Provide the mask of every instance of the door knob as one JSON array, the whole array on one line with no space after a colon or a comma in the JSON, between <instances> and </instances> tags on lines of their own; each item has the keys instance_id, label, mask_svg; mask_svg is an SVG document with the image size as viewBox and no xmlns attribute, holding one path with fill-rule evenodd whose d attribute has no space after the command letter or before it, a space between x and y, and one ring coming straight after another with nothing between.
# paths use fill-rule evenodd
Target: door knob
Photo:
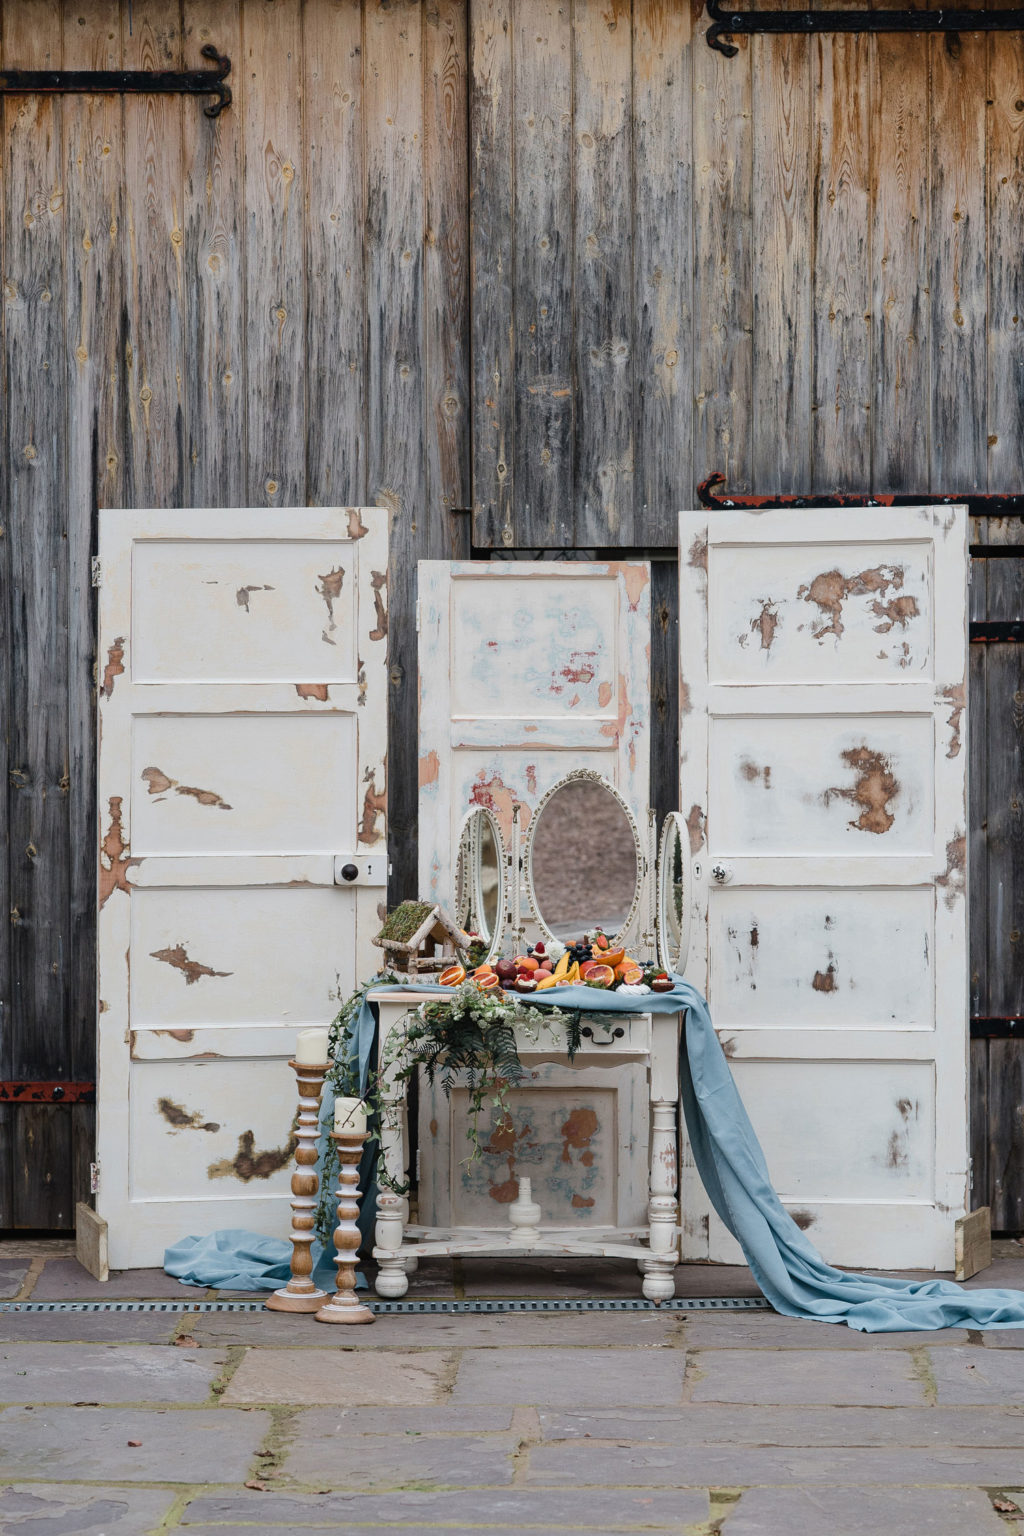
<instances>
[{"instance_id":1,"label":"door knob","mask_svg":"<svg viewBox=\"0 0 1024 1536\"><path fill-rule=\"evenodd\" d=\"M731 879L732 871L729 867L721 862L717 862L711 866L711 875L713 880L719 884L725 884Z\"/></svg>"}]
</instances>

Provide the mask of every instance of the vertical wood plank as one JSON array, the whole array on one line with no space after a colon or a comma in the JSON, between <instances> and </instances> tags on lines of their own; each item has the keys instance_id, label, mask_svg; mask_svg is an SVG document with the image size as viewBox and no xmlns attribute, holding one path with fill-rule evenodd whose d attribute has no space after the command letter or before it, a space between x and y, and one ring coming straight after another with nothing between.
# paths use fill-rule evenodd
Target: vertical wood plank
<instances>
[{"instance_id":1,"label":"vertical wood plank","mask_svg":"<svg viewBox=\"0 0 1024 1536\"><path fill-rule=\"evenodd\" d=\"M120 340L124 294L121 244L123 167L122 108L118 97L71 95L62 102L67 266L66 336L67 470L69 780L68 797L69 932L68 1041L71 1050L70 1075L82 1081L95 1078L95 849L97 845L95 795L95 666L96 608L89 561L96 550L96 508L101 504L121 504L124 496L124 454L122 442L125 405ZM64 67L70 69L118 69L122 63L121 22L119 0L89 0L76 6L64 1Z\"/></svg>"},{"instance_id":2,"label":"vertical wood plank","mask_svg":"<svg viewBox=\"0 0 1024 1536\"><path fill-rule=\"evenodd\" d=\"M969 1068L970 1142L971 1172L970 1206L973 1210L990 1203L989 1188L989 1110L988 1099L989 1043L987 1039L972 1039L970 1043Z\"/></svg>"},{"instance_id":3,"label":"vertical wood plank","mask_svg":"<svg viewBox=\"0 0 1024 1536\"><path fill-rule=\"evenodd\" d=\"M16 1130L14 1156L14 1227L38 1231L66 1231L74 1228L72 1132L72 1106L33 1103L18 1105L15 1121Z\"/></svg>"},{"instance_id":4,"label":"vertical wood plank","mask_svg":"<svg viewBox=\"0 0 1024 1536\"><path fill-rule=\"evenodd\" d=\"M753 171L752 176L753 314L752 416L754 488L769 494L805 489L811 477L811 265L813 245L810 150L810 42L804 37L762 36L751 39Z\"/></svg>"},{"instance_id":5,"label":"vertical wood plank","mask_svg":"<svg viewBox=\"0 0 1024 1536\"><path fill-rule=\"evenodd\" d=\"M11 538L0 538L0 710L9 718L13 701L11 607ZM11 965L11 922L0 923L0 1071L7 1080L11 1077L13 1055ZM0 824L4 831L4 845L0 853L0 914L11 911L8 850L12 792L10 773L8 732L0 729ZM0 1107L0 1226L13 1226L13 1111L7 1104ZM8 292L0 290L0 363L4 390L7 384L7 354L6 331ZM5 528L10 528L10 475L0 476L0 519ZM9 420L6 409L0 419L0 448L6 464L10 462ZM0 196L0 259L6 254L6 231L9 215L6 196ZM7 169L6 106L0 113L4 129L3 171ZM0 9L0 68L4 63L3 15Z\"/></svg>"},{"instance_id":6,"label":"vertical wood plank","mask_svg":"<svg viewBox=\"0 0 1024 1536\"><path fill-rule=\"evenodd\" d=\"M871 487L870 356L870 275L869 126L872 120L870 97L874 39L834 34L816 39L813 53L816 101L814 150L815 224L813 276L814 308L813 472L809 484L817 492L868 491Z\"/></svg>"},{"instance_id":7,"label":"vertical wood plank","mask_svg":"<svg viewBox=\"0 0 1024 1536\"><path fill-rule=\"evenodd\" d=\"M526 0L512 9L514 142L513 173L515 463L516 541L519 546L555 547L574 543L573 432L574 428L573 326L574 322L572 144L572 0Z\"/></svg>"},{"instance_id":8,"label":"vertical wood plank","mask_svg":"<svg viewBox=\"0 0 1024 1536\"><path fill-rule=\"evenodd\" d=\"M188 434L186 462L186 503L195 506L236 506L245 504L246 435L244 341L243 188L241 150L245 71L243 63L240 0L184 0L184 67L209 68L200 51L209 43L231 59L232 106L213 119L207 118L198 100L185 100L183 111L185 293L184 297L185 393Z\"/></svg>"},{"instance_id":9,"label":"vertical wood plank","mask_svg":"<svg viewBox=\"0 0 1024 1536\"><path fill-rule=\"evenodd\" d=\"M12 1015L3 1024L10 1036L13 1077L69 1077L72 1051L67 1028L70 937L68 834L69 752L68 727L68 600L64 306L65 185L62 158L62 103L42 96L20 96L4 101L5 151L3 179L8 206L4 229L6 464L6 537L10 544L11 686L7 727L11 797L8 845ZM65 1115L47 1137L34 1107L20 1105L14 1123L12 1218L15 1226L57 1226L70 1201L69 1123ZM4 14L4 52L28 68L61 67L61 31L46 0L29 0Z\"/></svg>"},{"instance_id":10,"label":"vertical wood plank","mask_svg":"<svg viewBox=\"0 0 1024 1536\"><path fill-rule=\"evenodd\" d=\"M927 40L917 39L909 48L907 38L883 34L874 39L871 103L872 208L871 249L871 443L874 490L897 491L940 489L926 484L930 477L930 378L929 369L931 314L928 299L928 109Z\"/></svg>"},{"instance_id":11,"label":"vertical wood plank","mask_svg":"<svg viewBox=\"0 0 1024 1536\"><path fill-rule=\"evenodd\" d=\"M123 114L127 335L123 338L129 431L126 489L130 504L145 507L183 503L186 434L184 329L185 301L182 150L183 98L175 96L126 96ZM130 27L124 26L124 68L136 70L181 68L181 21L178 0L132 0Z\"/></svg>"},{"instance_id":12,"label":"vertical wood plank","mask_svg":"<svg viewBox=\"0 0 1024 1536\"><path fill-rule=\"evenodd\" d=\"M368 482L371 501L392 510L389 573L389 848L393 868L391 890L393 900L415 895L417 859L416 688L414 605L417 559L428 544L430 511L424 502L423 246L423 88L421 38L422 10L416 0L365 0L364 104L366 144L367 327L369 392Z\"/></svg>"},{"instance_id":13,"label":"vertical wood plank","mask_svg":"<svg viewBox=\"0 0 1024 1536\"><path fill-rule=\"evenodd\" d=\"M249 505L293 506L306 504L305 430L306 426L305 309L302 156L302 81L300 0L262 0L246 6L243 25L245 68L243 100L243 138L246 233L246 307L247 501Z\"/></svg>"},{"instance_id":14,"label":"vertical wood plank","mask_svg":"<svg viewBox=\"0 0 1024 1536\"><path fill-rule=\"evenodd\" d=\"M1016 1233L1024 1230L1024 1041L1008 1039L989 1041L989 1070L988 1091L990 1132L989 1169L993 1231Z\"/></svg>"},{"instance_id":15,"label":"vertical wood plank","mask_svg":"<svg viewBox=\"0 0 1024 1536\"><path fill-rule=\"evenodd\" d=\"M929 37L931 73L930 303L931 323L932 432L930 490L983 490L987 483L987 385L985 361L986 300L985 103L987 82L987 47L984 33L947 34Z\"/></svg>"},{"instance_id":16,"label":"vertical wood plank","mask_svg":"<svg viewBox=\"0 0 1024 1536\"><path fill-rule=\"evenodd\" d=\"M699 339L694 348L694 477L698 482L714 471L725 475L729 491L746 492L752 489L751 418L752 378L752 252L754 237L751 215L751 93L750 48L746 38L737 37L738 55L729 59L706 47L706 19L695 35L693 46L693 134L695 175L693 225L694 251L694 335Z\"/></svg>"},{"instance_id":17,"label":"vertical wood plank","mask_svg":"<svg viewBox=\"0 0 1024 1536\"><path fill-rule=\"evenodd\" d=\"M636 543L634 523L634 339L632 79L631 0L612 0L604 6L582 3L573 7L573 151L572 266L574 290L573 367L575 386L573 465L575 545L580 546Z\"/></svg>"},{"instance_id":18,"label":"vertical wood plank","mask_svg":"<svg viewBox=\"0 0 1024 1536\"><path fill-rule=\"evenodd\" d=\"M987 924L988 1012L995 1016L1024 1015L1024 646L1011 643L986 644L986 700L985 727L987 747L986 806L988 867Z\"/></svg>"},{"instance_id":19,"label":"vertical wood plank","mask_svg":"<svg viewBox=\"0 0 1024 1536\"><path fill-rule=\"evenodd\" d=\"M498 547L515 542L514 453L515 408L514 371L515 348L513 311L514 239L512 53L511 0L474 0L469 13L470 95L470 289L472 348L472 466L473 542L482 547Z\"/></svg>"},{"instance_id":20,"label":"vertical wood plank","mask_svg":"<svg viewBox=\"0 0 1024 1536\"><path fill-rule=\"evenodd\" d=\"M426 390L426 516L429 553L456 558L467 552L465 520L452 517L451 508L465 506L470 492L469 459L469 246L467 190L467 54L466 7L462 0L431 0L424 10L423 43L424 89L424 370Z\"/></svg>"},{"instance_id":21,"label":"vertical wood plank","mask_svg":"<svg viewBox=\"0 0 1024 1536\"><path fill-rule=\"evenodd\" d=\"M651 713L650 805L656 813L659 829L668 812L679 809L679 739L681 726L679 703L679 585L677 560L652 560L651 565L651 647L650 655Z\"/></svg>"},{"instance_id":22,"label":"vertical wood plank","mask_svg":"<svg viewBox=\"0 0 1024 1536\"><path fill-rule=\"evenodd\" d=\"M993 491L1020 484L1024 470L1024 440L1020 431L1020 403L1024 393L1024 274L1019 257L1021 231L1024 226L1024 40L1019 33L994 33L989 38L988 189L988 488Z\"/></svg>"},{"instance_id":23,"label":"vertical wood plank","mask_svg":"<svg viewBox=\"0 0 1024 1536\"><path fill-rule=\"evenodd\" d=\"M362 10L359 0L318 0L303 7L303 128L305 144L307 301L306 329L308 502L313 505L366 504L366 396L363 121L362 110Z\"/></svg>"},{"instance_id":24,"label":"vertical wood plank","mask_svg":"<svg viewBox=\"0 0 1024 1536\"><path fill-rule=\"evenodd\" d=\"M989 884L987 816L987 749L988 735L986 679L989 645L975 643L969 647L968 717L969 773L969 858L970 1014L983 1017L991 1015L988 979L988 902ZM976 570L971 589L971 597L979 578Z\"/></svg>"},{"instance_id":25,"label":"vertical wood plank","mask_svg":"<svg viewBox=\"0 0 1024 1536\"><path fill-rule=\"evenodd\" d=\"M676 545L677 511L694 503L692 370L690 361L694 345L692 269L692 108L691 7L658 0L633 0L633 155L635 180L632 233L635 295L634 380L635 411L634 490L634 537L637 543Z\"/></svg>"}]
</instances>

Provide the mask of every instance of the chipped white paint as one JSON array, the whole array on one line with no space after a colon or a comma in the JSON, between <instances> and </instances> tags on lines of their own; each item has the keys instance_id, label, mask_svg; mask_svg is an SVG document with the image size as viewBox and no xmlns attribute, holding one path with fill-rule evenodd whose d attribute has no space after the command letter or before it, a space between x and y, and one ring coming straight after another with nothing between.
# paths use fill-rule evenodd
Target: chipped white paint
<instances>
[{"instance_id":1,"label":"chipped white paint","mask_svg":"<svg viewBox=\"0 0 1024 1536\"><path fill-rule=\"evenodd\" d=\"M164 1247L182 1235L235 1226L285 1236L289 1225L289 1132L294 1106L294 1080L286 1065L299 1027L329 1022L342 998L377 964L371 941L385 893L386 693L388 513L374 508L101 512L100 656L99 1156L104 1170L97 1207L110 1224L111 1263L116 1267L160 1264ZM350 861L360 870L351 885L337 874Z\"/></svg>"},{"instance_id":2,"label":"chipped white paint","mask_svg":"<svg viewBox=\"0 0 1024 1536\"><path fill-rule=\"evenodd\" d=\"M780 1195L829 1260L853 1266L953 1268L955 1222L967 1206L967 927L964 860L966 723L960 711L967 662L965 509L927 508L687 513L681 515L681 802L691 829L689 978L704 990ZM709 1207L684 1147L684 1256L735 1262L740 1252ZM710 877L717 863L726 867L722 884Z\"/></svg>"},{"instance_id":3,"label":"chipped white paint","mask_svg":"<svg viewBox=\"0 0 1024 1536\"><path fill-rule=\"evenodd\" d=\"M543 795L571 769L590 768L611 782L639 819L644 814L649 794L650 630L650 571L647 563L519 562L419 562L420 619L419 800L420 894L446 901L454 890L454 859L464 815L473 804L491 808L509 846L513 803L521 804L523 834Z\"/></svg>"}]
</instances>

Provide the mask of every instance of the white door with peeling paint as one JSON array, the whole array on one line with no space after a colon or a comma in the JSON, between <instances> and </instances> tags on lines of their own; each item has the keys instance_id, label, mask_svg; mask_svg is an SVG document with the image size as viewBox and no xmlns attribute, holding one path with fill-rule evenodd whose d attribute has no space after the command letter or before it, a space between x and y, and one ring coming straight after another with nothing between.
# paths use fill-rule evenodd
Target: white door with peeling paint
<instances>
[{"instance_id":1,"label":"white door with peeling paint","mask_svg":"<svg viewBox=\"0 0 1024 1536\"><path fill-rule=\"evenodd\" d=\"M533 812L549 788L571 769L590 768L612 782L642 824L649 798L650 708L650 567L644 562L419 562L419 862L421 895L450 904L454 890L454 860L464 816L475 805L492 810L509 847L513 803L521 805L521 830L525 833Z\"/></svg>"},{"instance_id":2,"label":"white door with peeling paint","mask_svg":"<svg viewBox=\"0 0 1024 1536\"><path fill-rule=\"evenodd\" d=\"M966 719L965 714L967 535L964 508L682 513L680 526L681 802L691 830L691 941L687 976L708 994L713 1017L783 1202L830 1262L861 1267L953 1268L954 1224L968 1204L967 1113ZM683 1169L684 1257L737 1262L740 1250L713 1213L691 1166Z\"/></svg>"},{"instance_id":3,"label":"white door with peeling paint","mask_svg":"<svg viewBox=\"0 0 1024 1536\"><path fill-rule=\"evenodd\" d=\"M329 1023L339 1002L379 960L372 943L386 886L385 797L388 519L381 508L166 511L104 510L100 515L100 738L98 1211L109 1223L110 1263L115 1267L161 1264L165 1246L183 1236L234 1227L287 1237L290 1224L290 1138L297 1096L289 1065L298 1028Z\"/></svg>"}]
</instances>

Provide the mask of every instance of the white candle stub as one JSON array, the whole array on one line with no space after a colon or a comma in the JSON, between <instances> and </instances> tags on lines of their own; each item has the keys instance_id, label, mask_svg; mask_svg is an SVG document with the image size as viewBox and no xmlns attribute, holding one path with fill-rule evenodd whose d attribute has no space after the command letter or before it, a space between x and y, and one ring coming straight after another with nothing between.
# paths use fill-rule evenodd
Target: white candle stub
<instances>
[{"instance_id":1,"label":"white candle stub","mask_svg":"<svg viewBox=\"0 0 1024 1536\"><path fill-rule=\"evenodd\" d=\"M328 1030L324 1028L311 1028L298 1031L294 1059L297 1064L322 1066L329 1060L328 1045Z\"/></svg>"},{"instance_id":2,"label":"white candle stub","mask_svg":"<svg viewBox=\"0 0 1024 1536\"><path fill-rule=\"evenodd\" d=\"M337 1134L366 1134L367 1116L365 1103L358 1098L340 1097L335 1100L334 1111L334 1129Z\"/></svg>"}]
</instances>

